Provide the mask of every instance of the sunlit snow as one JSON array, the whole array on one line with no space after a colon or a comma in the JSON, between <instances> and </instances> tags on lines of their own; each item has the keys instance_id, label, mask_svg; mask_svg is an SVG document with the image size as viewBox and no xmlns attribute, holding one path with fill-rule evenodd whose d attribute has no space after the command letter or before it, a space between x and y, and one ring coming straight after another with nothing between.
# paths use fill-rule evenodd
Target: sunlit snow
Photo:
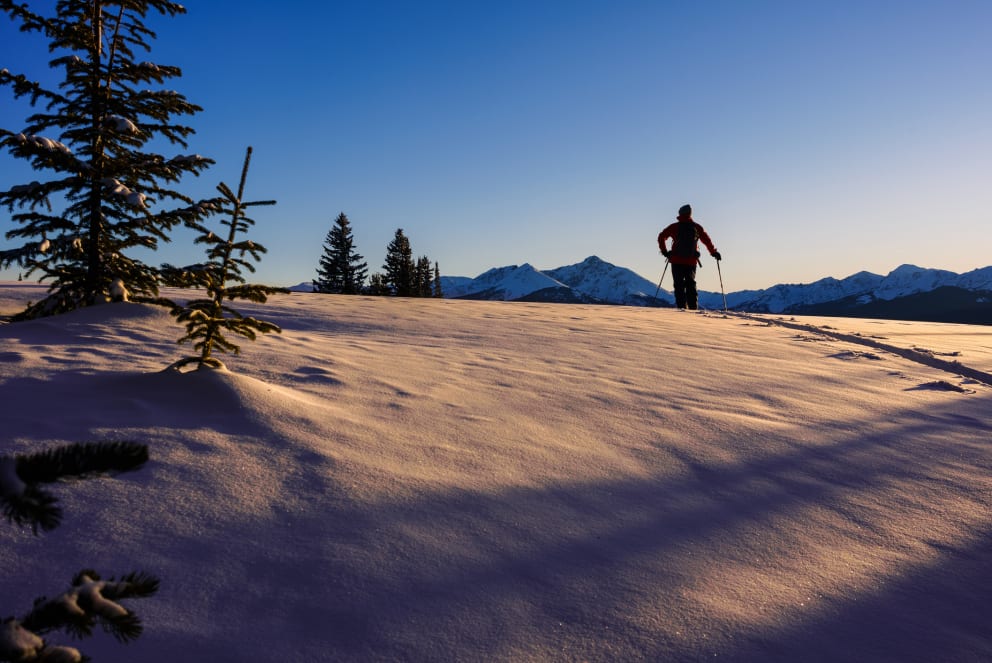
<instances>
[{"instance_id":1,"label":"sunlit snow","mask_svg":"<svg viewBox=\"0 0 992 663\"><path fill-rule=\"evenodd\" d=\"M238 309L281 326L284 333L244 342L242 355L222 357L230 370L167 371L184 352L174 342L183 332L163 308L113 303L39 321L0 325L0 399L4 404L4 455L99 439L148 443L152 460L136 473L53 486L64 510L64 525L36 537L7 523L0 527L4 614L23 615L38 595L56 596L80 569L93 568L105 577L140 570L160 576L162 589L151 598L120 601L143 618L145 634L124 646L105 635L70 643L97 661L237 660L242 661L975 661L992 659L992 446L992 327L686 312L657 308L334 296L299 293ZM0 287L0 313L43 297L44 287L10 282Z\"/></svg>"}]
</instances>

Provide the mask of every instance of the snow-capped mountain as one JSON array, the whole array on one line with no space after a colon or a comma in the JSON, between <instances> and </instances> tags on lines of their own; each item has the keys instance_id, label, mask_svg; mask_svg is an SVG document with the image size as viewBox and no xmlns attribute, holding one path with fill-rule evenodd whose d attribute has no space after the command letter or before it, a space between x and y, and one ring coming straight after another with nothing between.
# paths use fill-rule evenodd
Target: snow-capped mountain
<instances>
[{"instance_id":1,"label":"snow-capped mountain","mask_svg":"<svg viewBox=\"0 0 992 663\"><path fill-rule=\"evenodd\" d=\"M653 303L653 299L658 286L626 268L616 266L602 260L596 256L590 256L579 264L561 267L543 272L557 281L597 301L620 304L643 305L649 301ZM658 298L671 303L672 297L666 292L658 292Z\"/></svg>"},{"instance_id":2,"label":"snow-capped mountain","mask_svg":"<svg viewBox=\"0 0 992 663\"><path fill-rule=\"evenodd\" d=\"M810 284L779 284L763 290L734 292L727 295L728 307L739 310L776 313L787 312L797 306L803 306L841 299L874 291L885 279L881 276L863 271L841 280L829 276ZM720 293L700 292L700 304L706 308L722 308L722 297Z\"/></svg>"},{"instance_id":3,"label":"snow-capped mountain","mask_svg":"<svg viewBox=\"0 0 992 663\"><path fill-rule=\"evenodd\" d=\"M764 290L747 293L735 293L728 295L728 306L739 310L776 313L805 312L811 307L837 302L844 302L844 306L850 309L880 301L889 302L945 288L953 288L981 294L992 291L992 266L962 274L904 264L884 276L862 271L843 279L825 278L810 284L780 284ZM719 293L700 294L701 305L713 308L719 305Z\"/></svg>"},{"instance_id":4,"label":"snow-capped mountain","mask_svg":"<svg viewBox=\"0 0 992 663\"><path fill-rule=\"evenodd\" d=\"M541 272L528 264L491 269L474 279L463 277L442 277L441 281L444 297L498 300L516 300L565 302L572 301L611 304L653 305L658 303L653 297L657 286L627 268L615 266L593 255L580 263ZM670 304L674 301L670 294L663 290L658 295L659 300Z\"/></svg>"},{"instance_id":5,"label":"snow-capped mountain","mask_svg":"<svg viewBox=\"0 0 992 663\"><path fill-rule=\"evenodd\" d=\"M569 287L526 263L520 266L516 265L494 268L473 279L466 279L462 277L442 277L442 290L447 298L466 298L509 301L519 299L538 291L550 288L556 289Z\"/></svg>"},{"instance_id":6,"label":"snow-capped mountain","mask_svg":"<svg viewBox=\"0 0 992 663\"><path fill-rule=\"evenodd\" d=\"M828 277L809 284L779 284L763 290L738 291L726 294L727 306L735 310L772 313L815 313L837 315L884 314L888 317L926 319L927 312L935 309L934 300L949 304L940 319L974 322L992 321L992 266L963 274L903 264L885 276L862 271L842 279ZM654 299L657 285L628 269L611 264L593 255L580 263L541 272L528 264L491 269L478 277L442 277L442 288L446 297L476 299L575 302L656 306L673 304L672 294L663 288ZM722 293L700 292L700 307L714 309L723 307Z\"/></svg>"}]
</instances>

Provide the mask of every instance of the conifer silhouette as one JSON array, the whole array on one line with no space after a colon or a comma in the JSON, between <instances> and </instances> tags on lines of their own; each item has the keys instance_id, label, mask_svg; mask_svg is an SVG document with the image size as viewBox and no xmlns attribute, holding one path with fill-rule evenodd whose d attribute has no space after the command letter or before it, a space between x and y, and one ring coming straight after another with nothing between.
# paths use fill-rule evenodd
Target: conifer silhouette
<instances>
[{"instance_id":1,"label":"conifer silhouette","mask_svg":"<svg viewBox=\"0 0 992 663\"><path fill-rule=\"evenodd\" d=\"M237 195L223 181L217 188L221 196L210 203L211 212L230 216L220 222L227 228L225 237L220 237L201 225L195 225L201 235L194 241L207 245L208 262L180 268L164 265L163 270L166 283L174 286L204 288L207 296L172 309L177 321L186 323L186 334L177 341L181 344L189 341L200 354L183 358L172 365L176 370L195 362L199 367L224 368L223 364L213 352L239 354L241 349L224 334L232 333L255 341L258 333L282 332L277 325L251 317L247 317L225 304L226 300L244 299L258 303L265 303L269 294L288 291L282 288L246 283L242 268L254 273L254 267L248 257L257 262L266 251L265 247L250 240L237 238L255 223L244 214L248 207L273 205L277 202L271 200L247 202L243 199L246 180L253 148L247 147Z\"/></svg>"},{"instance_id":2,"label":"conifer silhouette","mask_svg":"<svg viewBox=\"0 0 992 663\"><path fill-rule=\"evenodd\" d=\"M386 296L390 294L390 288L388 283L387 283L385 275L380 272L374 272L369 278L369 283L365 290L367 294L375 296Z\"/></svg>"},{"instance_id":3,"label":"conifer silhouette","mask_svg":"<svg viewBox=\"0 0 992 663\"><path fill-rule=\"evenodd\" d=\"M153 297L158 293L158 270L129 255L134 248L156 249L176 224L196 222L207 214L207 209L170 187L186 174L198 174L214 162L197 154L166 156L146 149L163 142L185 148L192 128L175 123L172 117L192 115L201 110L175 91L149 88L181 75L181 69L138 60L136 52L151 50L147 42L156 35L143 24L149 12L170 16L186 13L182 5L164 0L136 0L114 3L97 0L63 0L57 3L55 16L49 19L29 10L27 5L3 0L0 7L25 32L42 34L54 54L50 67L61 72L63 82L50 89L22 74L0 69L0 87L11 87L15 98L24 97L43 109L27 118L27 126L18 131L0 128L0 148L30 163L44 181L18 185L0 193L0 206L10 211L14 227L6 233L7 239L24 239L23 245L0 252L0 268L18 264L27 277L37 272L49 285L49 295L19 315L19 319L48 315L130 296Z\"/></svg>"},{"instance_id":4,"label":"conifer silhouette","mask_svg":"<svg viewBox=\"0 0 992 663\"><path fill-rule=\"evenodd\" d=\"M433 289L432 296L436 298L442 298L443 294L440 271L438 262L435 262L434 267Z\"/></svg>"},{"instance_id":5,"label":"conifer silhouette","mask_svg":"<svg viewBox=\"0 0 992 663\"><path fill-rule=\"evenodd\" d=\"M317 278L313 282L315 292L345 294L357 294L362 292L367 276L367 264L355 249L354 240L348 217L342 212L337 217L334 225L327 235L317 271Z\"/></svg>"},{"instance_id":6,"label":"conifer silhouette","mask_svg":"<svg viewBox=\"0 0 992 663\"><path fill-rule=\"evenodd\" d=\"M383 268L385 281L394 295L402 297L416 296L418 292L416 277L416 266L412 257L412 248L409 240L401 228L396 230L392 241L388 244Z\"/></svg>"}]
</instances>

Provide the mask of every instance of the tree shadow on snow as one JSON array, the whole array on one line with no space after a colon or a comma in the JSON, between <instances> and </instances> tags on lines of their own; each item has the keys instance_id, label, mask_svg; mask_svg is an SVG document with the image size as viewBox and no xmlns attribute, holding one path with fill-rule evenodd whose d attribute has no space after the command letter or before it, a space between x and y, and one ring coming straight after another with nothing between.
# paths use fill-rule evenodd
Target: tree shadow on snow
<instances>
[{"instance_id":1,"label":"tree shadow on snow","mask_svg":"<svg viewBox=\"0 0 992 663\"><path fill-rule=\"evenodd\" d=\"M658 446L679 472L617 481L564 483L551 487L515 487L496 493L450 490L371 505L350 500L345 487L309 497L321 507L276 513L285 526L284 555L267 540L256 541L253 522L224 531L222 540L170 541L174 555L202 562L202 569L164 584L163 595L201 592L197 579L219 564L251 580L241 586L216 589L205 595L203 610L244 631L237 650L217 653L240 660L271 660L265 637L278 630L298 634L299 648L282 660L609 660L692 661L715 657L737 661L980 661L992 656L992 627L987 614L992 598L992 505L984 477L992 473L988 445L945 442L949 430L965 425L989 437L990 423L948 406L894 416L913 423L868 437L844 438L845 422L837 422L835 441L817 444L794 441L788 451L732 464L715 464L686 447ZM914 509L926 508L925 494L966 495L986 517L971 526L968 541L955 541L921 530L912 541L931 548L929 562L827 590L815 609L778 611L776 619L756 620L769 579L760 573L808 556L813 568L779 569L778 581L818 591L815 561L838 535L821 517L825 511L860 532L868 555L884 557L906 542L888 542L891 517L912 530ZM27 431L29 419L51 411L58 400L76 398L75 407L97 406L101 397L91 376L71 375L56 382L17 377L3 384L0 396L26 408L14 422L14 434L44 439L44 427ZM208 635L155 630L152 610L147 632L128 652L213 651ZM156 425L168 409L158 404L144 415L128 402L118 405L122 425ZM992 412L989 396L970 397L973 412ZM722 576L739 583L736 594L719 589ZM707 600L734 604L743 614L713 608ZM251 594L252 600L224 602L228 591ZM107 422L105 410L94 415L94 425ZM303 492L318 487L306 478Z\"/></svg>"},{"instance_id":2,"label":"tree shadow on snow","mask_svg":"<svg viewBox=\"0 0 992 663\"><path fill-rule=\"evenodd\" d=\"M262 607L267 596L289 591L313 591L313 599L286 606L271 604L263 616L270 628L293 628L301 633L300 656L326 654L329 660L508 660L515 659L692 661L715 657L737 661L980 661L992 654L992 628L986 616L992 601L992 524L988 517L970 525L968 540L956 541L922 530L910 539L931 549L926 561L896 571L872 564L908 544L888 531L891 517L913 531L913 509L926 509L926 500L901 504L916 493L968 495L980 512L990 513L989 494L979 488L991 469L986 446L941 442L960 418L953 410L903 415L915 423L873 436L808 446L797 442L789 451L731 465L713 464L683 449L668 449L683 467L677 478L640 477L622 481L511 488L497 494L455 490L366 507L343 500L322 513L287 514L287 531L309 533L288 543L309 560L305 575L262 547L246 562ZM756 619L768 582L794 583L796 590L818 593L816 561L839 535L823 512L851 523L864 542L862 562L875 572L829 588L814 607L782 610L764 623ZM734 603L743 614L711 608L708 600ZM720 589L721 577L738 582L737 594ZM976 411L988 411L988 398L974 399ZM781 565L776 581L760 575ZM973 419L970 424L988 433L988 424ZM237 616L249 625L258 615ZM767 556L756 568L748 560Z\"/></svg>"}]
</instances>

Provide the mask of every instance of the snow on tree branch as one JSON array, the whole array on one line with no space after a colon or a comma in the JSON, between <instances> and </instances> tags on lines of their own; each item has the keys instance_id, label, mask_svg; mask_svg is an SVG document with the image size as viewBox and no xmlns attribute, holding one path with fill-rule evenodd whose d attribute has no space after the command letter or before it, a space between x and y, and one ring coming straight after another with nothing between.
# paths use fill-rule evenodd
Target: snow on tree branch
<instances>
[{"instance_id":1,"label":"snow on tree branch","mask_svg":"<svg viewBox=\"0 0 992 663\"><path fill-rule=\"evenodd\" d=\"M51 631L64 631L78 638L89 637L97 624L123 643L139 637L143 629L140 618L119 602L126 599L147 597L157 593L160 581L152 575L139 572L105 580L95 571L85 568L75 576L69 589L52 599L42 597L36 600L30 612L20 619L11 617L0 620L0 661L51 663L88 661L76 648L48 644L42 636ZM60 523L61 514L54 497L38 488L38 484L55 482L68 477L86 477L109 472L122 472L137 469L148 460L148 447L128 441L69 445L31 454L0 457L0 501L9 520L19 525L30 524L37 536L37 528L52 529Z\"/></svg>"},{"instance_id":2,"label":"snow on tree branch","mask_svg":"<svg viewBox=\"0 0 992 663\"><path fill-rule=\"evenodd\" d=\"M51 282L50 294L14 318L24 319L57 313L121 298L114 284L118 279L138 300L158 297L159 270L128 254L135 248L155 250L177 224L192 225L207 216L189 198L164 186L190 174L197 175L213 162L197 155L168 159L149 150L163 139L184 148L194 129L171 121L174 117L192 115L202 110L174 90L164 89L166 80L182 76L180 68L135 60L137 50L150 51L149 41L156 36L144 23L152 11L168 17L186 12L182 6L167 0L143 0L121 3L66 2L41 4L56 14L50 17L32 12L26 4L0 1L0 11L26 32L36 32L47 41L51 52L60 54L47 62L62 78L52 85L0 69L0 86L44 109L27 117L28 126L18 133L0 127L0 150L26 162L49 180L10 188L0 194L0 206L31 212L12 214L13 228L6 231L7 239L24 238L23 245L0 249L0 265L21 264L27 276L40 271L40 280ZM43 204L51 213L50 200L61 206L55 213L37 214L36 208ZM52 250L41 255L34 250L42 240L50 241ZM163 201L182 200L180 209L162 209ZM74 239L84 238L77 251ZM146 83L160 89L143 89Z\"/></svg>"}]
</instances>

